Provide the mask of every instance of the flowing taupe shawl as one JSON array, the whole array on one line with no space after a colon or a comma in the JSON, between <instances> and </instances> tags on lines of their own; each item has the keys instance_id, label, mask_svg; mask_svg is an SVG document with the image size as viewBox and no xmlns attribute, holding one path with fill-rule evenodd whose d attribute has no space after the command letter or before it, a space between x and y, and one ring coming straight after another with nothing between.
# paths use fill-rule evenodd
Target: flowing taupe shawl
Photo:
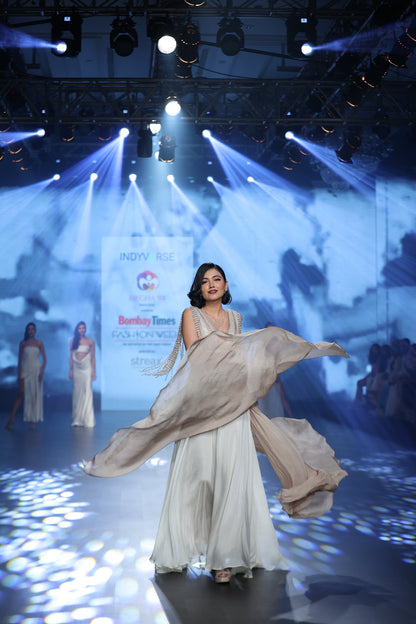
<instances>
[{"instance_id":1,"label":"flowing taupe shawl","mask_svg":"<svg viewBox=\"0 0 416 624\"><path fill-rule=\"evenodd\" d=\"M266 454L283 487L278 496L284 508L293 517L307 517L324 513L332 506L332 494L339 482L347 473L341 469L325 439L312 429L307 421L281 418L270 421L258 408L255 402L269 391L277 376L301 360L327 356L349 357L337 343L320 342L313 344L281 328L269 327L265 329L234 335L217 330L192 344L179 364L177 371L170 381L161 391L151 409L148 417L116 432L105 449L95 455L92 460L84 463L84 471L92 476L111 477L125 474L137 468L169 443L223 426L250 409L252 431L257 450Z\"/></svg>"}]
</instances>

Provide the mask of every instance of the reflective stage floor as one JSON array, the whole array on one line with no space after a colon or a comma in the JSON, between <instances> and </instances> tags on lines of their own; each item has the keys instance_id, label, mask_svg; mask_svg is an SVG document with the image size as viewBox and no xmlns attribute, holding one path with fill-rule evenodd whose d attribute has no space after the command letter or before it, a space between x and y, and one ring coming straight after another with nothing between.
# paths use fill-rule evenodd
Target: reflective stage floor
<instances>
[{"instance_id":1,"label":"reflective stage floor","mask_svg":"<svg viewBox=\"0 0 416 624\"><path fill-rule=\"evenodd\" d=\"M332 415L311 422L329 440L349 474L337 492L333 509L320 519L290 520L281 510L277 498L279 483L264 457L260 461L271 513L283 553L291 566L290 572L254 570L254 579L234 577L230 585L214 585L211 576L196 566L186 573L156 576L148 558L152 548L165 489L172 447L168 447L134 473L113 479L88 478L78 467L78 462L105 446L114 430L137 420L137 413L98 412L95 430L71 429L69 413L48 411L45 421L32 432L19 416L12 431L3 430L8 415L2 414L0 440L1 497L0 554L0 624L49 624L82 623L105 624L278 624L300 623L321 624L413 624L416 620L416 482L415 433L407 424L376 421L363 423L347 409L343 417Z\"/></svg>"}]
</instances>

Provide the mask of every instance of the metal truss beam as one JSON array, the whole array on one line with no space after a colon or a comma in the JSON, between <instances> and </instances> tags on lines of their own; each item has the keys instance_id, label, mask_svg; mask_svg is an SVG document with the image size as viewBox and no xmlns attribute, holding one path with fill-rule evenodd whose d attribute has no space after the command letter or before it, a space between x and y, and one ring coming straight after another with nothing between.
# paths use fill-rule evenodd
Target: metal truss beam
<instances>
[{"instance_id":1,"label":"metal truss beam","mask_svg":"<svg viewBox=\"0 0 416 624\"><path fill-rule=\"evenodd\" d=\"M97 0L84 1L80 0L66 1L64 7L60 7L55 0L0 0L0 14L6 15L10 17L49 17L59 11L74 11L84 18L98 16L113 16L129 14L131 16L156 15L183 15L190 13L191 7L183 1L183 5L171 6L160 0ZM295 10L300 13L309 11L309 4L306 0L302 3L286 1L282 4L281 0L234 0L234 2L215 0L203 6L192 9L194 17L215 16L223 16L231 13L241 17L262 17L287 19ZM353 17L349 6L343 9L331 8L331 1L324 8L318 8L313 12L318 19L336 20L341 19L364 19L374 8L374 2L368 1L362 1L354 10Z\"/></svg>"},{"instance_id":2,"label":"metal truss beam","mask_svg":"<svg viewBox=\"0 0 416 624\"><path fill-rule=\"evenodd\" d=\"M370 125L374 123L374 114L382 99L389 116L388 122L390 126L402 126L416 122L416 82L408 82L384 80L381 87L369 96L359 108L353 110L338 103L342 100L338 83L334 81L320 81L303 79L269 80L247 79L192 79L188 80L93 78L87 79L39 78L27 77L0 78L0 102L3 112L2 119L18 124L38 125L47 122L51 124L131 123L138 124L162 117L164 104L168 96L175 95L183 105L181 118L185 123L217 125L267 125L278 124L300 126L309 123L324 123L330 118L332 125ZM322 107L318 113L308 110L307 102L311 92L318 90Z\"/></svg>"}]
</instances>

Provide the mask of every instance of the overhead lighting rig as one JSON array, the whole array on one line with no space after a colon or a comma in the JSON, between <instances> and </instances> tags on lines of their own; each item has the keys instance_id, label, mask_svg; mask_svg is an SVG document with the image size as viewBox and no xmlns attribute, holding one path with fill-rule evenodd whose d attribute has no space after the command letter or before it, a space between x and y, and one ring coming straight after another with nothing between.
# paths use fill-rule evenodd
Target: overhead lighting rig
<instances>
[{"instance_id":1,"label":"overhead lighting rig","mask_svg":"<svg viewBox=\"0 0 416 624\"><path fill-rule=\"evenodd\" d=\"M58 56L76 57L81 52L82 36L82 20L81 16L73 12L69 13L64 12L53 15L51 21L52 25L51 36L51 41L56 47L52 49L52 53Z\"/></svg>"},{"instance_id":2,"label":"overhead lighting rig","mask_svg":"<svg viewBox=\"0 0 416 624\"><path fill-rule=\"evenodd\" d=\"M233 18L225 17L219 22L219 29L217 33L217 39L216 37L217 44L225 55L230 56L236 55L243 48L245 43L241 20L236 17Z\"/></svg>"},{"instance_id":3,"label":"overhead lighting rig","mask_svg":"<svg viewBox=\"0 0 416 624\"><path fill-rule=\"evenodd\" d=\"M138 36L135 27L135 23L129 16L124 18L116 18L112 23L112 29L110 35L110 47L120 56L125 57L129 56L138 45Z\"/></svg>"}]
</instances>

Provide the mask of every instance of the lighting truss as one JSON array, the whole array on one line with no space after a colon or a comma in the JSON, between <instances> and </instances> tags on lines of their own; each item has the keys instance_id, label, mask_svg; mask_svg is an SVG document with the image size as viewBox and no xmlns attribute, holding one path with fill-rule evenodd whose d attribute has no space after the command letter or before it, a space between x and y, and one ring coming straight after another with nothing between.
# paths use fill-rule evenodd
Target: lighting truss
<instances>
[{"instance_id":1,"label":"lighting truss","mask_svg":"<svg viewBox=\"0 0 416 624\"><path fill-rule=\"evenodd\" d=\"M320 81L319 85L312 79L261 80L255 79L214 79L208 80L193 78L182 80L95 78L86 79L54 78L43 78L41 82L36 78L27 75L19 77L0 77L0 107L6 111L1 120L40 125L46 120L50 123L74 123L80 125L96 123L145 123L161 114L165 103L164 92L175 93L180 100L183 112L182 119L184 123L217 125L232 124L236 126L275 124L301 126L311 122L318 126L329 122L333 126L357 124L371 126L374 122L374 103L371 99L373 89L363 105L350 112L334 103L334 91L338 90L339 84L335 81ZM388 104L389 126L404 126L416 121L416 81L410 82L394 81L384 79L376 94ZM319 90L320 111L309 110L305 104L311 92ZM20 93L24 105L16 109L10 106L8 95L13 92Z\"/></svg>"},{"instance_id":2,"label":"lighting truss","mask_svg":"<svg viewBox=\"0 0 416 624\"><path fill-rule=\"evenodd\" d=\"M299 2L286 2L283 8L280 0L233 0L232 9L240 17L275 17L286 20L292 13L294 8L300 9ZM65 10L74 9L83 17L100 16L116 16L125 12L126 6L125 0L75 0L65 0ZM7 13L9 17L15 16L20 17L49 16L56 12L56 0L7 0ZM157 0L129 0L128 7L129 13L132 17L147 15L166 15L166 4ZM351 10L347 8L331 8L331 2L326 2L325 6L314 11L317 18L330 20L341 19L351 19ZM214 3L207 3L195 9L199 16L223 16L229 7L229 2L225 0L218 0ZM374 8L374 0L362 0L354 9L354 18L359 19L366 18ZM183 1L183 5L179 3L175 6L169 6L169 15L185 15L189 10L189 6Z\"/></svg>"}]
</instances>

